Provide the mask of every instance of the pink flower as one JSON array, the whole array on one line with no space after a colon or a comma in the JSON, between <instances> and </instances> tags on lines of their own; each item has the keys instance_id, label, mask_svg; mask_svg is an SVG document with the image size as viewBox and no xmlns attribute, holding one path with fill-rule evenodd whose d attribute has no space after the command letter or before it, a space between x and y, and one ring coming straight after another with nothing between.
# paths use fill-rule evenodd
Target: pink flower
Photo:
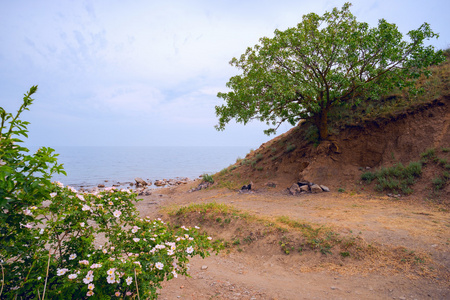
<instances>
[{"instance_id":1,"label":"pink flower","mask_svg":"<svg viewBox=\"0 0 450 300\"><path fill-rule=\"evenodd\" d=\"M119 216L120 218L121 213L122 215L121 211L117 210L116 209L113 213L114 217L118 218Z\"/></svg>"},{"instance_id":2,"label":"pink flower","mask_svg":"<svg viewBox=\"0 0 450 300\"><path fill-rule=\"evenodd\" d=\"M120 292L117 291L115 294L115 296L119 297L120 296Z\"/></svg>"},{"instance_id":3,"label":"pink flower","mask_svg":"<svg viewBox=\"0 0 450 300\"><path fill-rule=\"evenodd\" d=\"M58 194L55 192L51 193L50 194L51 198L53 198Z\"/></svg>"},{"instance_id":4,"label":"pink flower","mask_svg":"<svg viewBox=\"0 0 450 300\"><path fill-rule=\"evenodd\" d=\"M164 266L161 262L157 262L155 265L156 268L160 270L162 270Z\"/></svg>"},{"instance_id":5,"label":"pink flower","mask_svg":"<svg viewBox=\"0 0 450 300\"><path fill-rule=\"evenodd\" d=\"M86 296L90 297L89 296L95 295L94 294L92 290L89 290L86 295Z\"/></svg>"}]
</instances>

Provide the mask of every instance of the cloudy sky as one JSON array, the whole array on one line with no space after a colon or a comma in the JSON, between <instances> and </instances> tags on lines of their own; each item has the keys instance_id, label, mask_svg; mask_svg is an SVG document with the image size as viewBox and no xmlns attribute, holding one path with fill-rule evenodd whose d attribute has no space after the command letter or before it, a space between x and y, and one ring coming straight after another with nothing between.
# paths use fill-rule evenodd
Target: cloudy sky
<instances>
[{"instance_id":1,"label":"cloudy sky","mask_svg":"<svg viewBox=\"0 0 450 300\"><path fill-rule=\"evenodd\" d=\"M85 1L49 0L17 0L13 1L1 0L0 19L0 106L11 112L17 109L25 92L33 85L39 86L33 105L23 118L31 122L28 144L39 146L84 145L112 145L217 146L230 145L256 147L271 138L263 134L265 124L253 123L248 125L230 124L223 133L213 129L217 121L213 107L222 103L215 95L220 91L226 91L225 83L239 71L228 64L231 58L241 55L247 47L255 45L260 37L273 35L275 29L283 30L296 25L304 14L314 12L320 15L334 7L341 7L345 1L317 0L271 0L224 0L172 1L132 0L128 1L110 0ZM446 0L355 0L351 9L358 19L374 26L381 17L396 24L403 33L417 28L424 22L430 23L433 30L440 34L440 39L431 42L438 50L450 47L449 19L450 1ZM289 129L287 125L281 127L279 133Z\"/></svg>"}]
</instances>

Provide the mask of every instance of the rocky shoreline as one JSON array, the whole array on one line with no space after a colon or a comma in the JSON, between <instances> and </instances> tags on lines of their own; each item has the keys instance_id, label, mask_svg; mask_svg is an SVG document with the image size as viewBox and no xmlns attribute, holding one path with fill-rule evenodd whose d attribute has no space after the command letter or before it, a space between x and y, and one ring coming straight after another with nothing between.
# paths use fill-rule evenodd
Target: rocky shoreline
<instances>
[{"instance_id":1,"label":"rocky shoreline","mask_svg":"<svg viewBox=\"0 0 450 300\"><path fill-rule=\"evenodd\" d=\"M161 179L153 181L149 180L150 179L145 180L139 177L135 177L134 182L130 181L122 182L117 182L106 180L102 183L96 185L90 186L86 186L82 185L78 186L80 191L91 192L100 191L106 188L122 188L134 190L140 196L145 195L143 196L151 195L152 191L158 188L179 186L199 179L192 179L185 177L181 178L165 179Z\"/></svg>"}]
</instances>

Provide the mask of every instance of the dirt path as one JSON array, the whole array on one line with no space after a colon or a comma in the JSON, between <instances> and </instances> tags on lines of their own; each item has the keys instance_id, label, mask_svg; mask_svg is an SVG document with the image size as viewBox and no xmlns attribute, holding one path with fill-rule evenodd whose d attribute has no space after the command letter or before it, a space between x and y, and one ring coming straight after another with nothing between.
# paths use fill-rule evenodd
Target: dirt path
<instances>
[{"instance_id":1,"label":"dirt path","mask_svg":"<svg viewBox=\"0 0 450 300\"><path fill-rule=\"evenodd\" d=\"M209 257L204 260L197 258L192 259L190 265L191 278L181 278L165 283L160 299L450 299L450 285L446 277L419 277L404 273L385 274L375 271L371 272L368 265L363 262L359 265L360 271L342 272L321 262L323 254L317 253L313 260L318 262L319 267L305 270L302 266L305 258L298 254L286 255L281 252L266 251L249 247L243 247L243 252L233 251ZM189 185L173 189L165 189L157 190L137 205L142 215L161 216L161 208L172 206L212 202L228 204L253 215L269 218L286 216L294 220L301 220L329 227L342 234L352 234L360 237L369 243L374 243L388 247L404 247L409 250L427 254L448 274L450 267L450 220L448 212L433 205L418 204L407 200L393 200L393 198L333 192L311 195L291 196L279 191L264 190L248 194L242 194L224 189L213 189L188 193Z\"/></svg>"}]
</instances>

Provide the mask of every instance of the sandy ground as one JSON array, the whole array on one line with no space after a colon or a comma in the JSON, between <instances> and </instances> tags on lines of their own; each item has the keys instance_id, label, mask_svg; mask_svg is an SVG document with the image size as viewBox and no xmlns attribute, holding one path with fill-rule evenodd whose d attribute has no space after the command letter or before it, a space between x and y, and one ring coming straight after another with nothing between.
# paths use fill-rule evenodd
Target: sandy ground
<instances>
[{"instance_id":1,"label":"sandy ground","mask_svg":"<svg viewBox=\"0 0 450 300\"><path fill-rule=\"evenodd\" d=\"M256 216L266 218L285 216L295 220L301 220L330 227L343 234L356 234L368 243L375 243L381 247L404 247L411 251L427 254L441 270L429 276L420 276L407 272L381 272L368 262L362 261L351 272L339 270L332 264L327 264L323 254L317 253L307 265L318 264L311 268L305 268L305 258L298 254L287 255L270 247L259 249L244 246L242 251L223 251L218 255L213 255L205 259L193 258L190 263L191 278L179 278L163 284L160 299L450 299L449 269L450 265L450 220L448 211L439 206L424 202L419 203L403 199L397 200L384 196L332 192L328 193L291 196L281 191L263 190L247 194L216 188L189 193L191 186L155 190L151 196L142 197L143 201L137 203L137 207L142 216L165 217L164 209L168 207L211 202L228 204Z\"/></svg>"}]
</instances>

